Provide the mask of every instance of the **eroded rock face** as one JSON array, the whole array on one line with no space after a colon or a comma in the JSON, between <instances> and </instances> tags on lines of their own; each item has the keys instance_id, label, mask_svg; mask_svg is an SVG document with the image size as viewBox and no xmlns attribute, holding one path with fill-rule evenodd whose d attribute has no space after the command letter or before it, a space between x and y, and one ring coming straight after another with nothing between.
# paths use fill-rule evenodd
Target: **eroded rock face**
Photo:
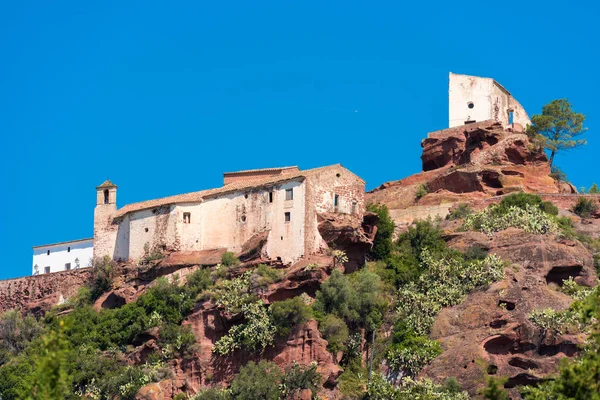
<instances>
[{"instance_id":1,"label":"eroded rock face","mask_svg":"<svg viewBox=\"0 0 600 400\"><path fill-rule=\"evenodd\" d=\"M367 213L366 218L360 221L355 215L332 213L323 213L318 215L318 229L323 239L330 247L345 251L349 261L344 265L347 272L352 272L364 265L365 260L365 256L372 248L375 229L374 226L378 220L373 213Z\"/></svg>"},{"instance_id":2,"label":"eroded rock face","mask_svg":"<svg viewBox=\"0 0 600 400\"><path fill-rule=\"evenodd\" d=\"M534 235L512 228L494 235L491 240L484 235L472 232L458 233L451 237L449 243L451 247L463 250L472 245L483 246L513 264L505 268L505 278L484 290L471 293L462 304L442 310L436 319L431 336L440 341L445 351L423 370L423 375L440 381L452 375L474 396L484 384L481 376L494 375L509 377L505 387L519 393L515 387L524 384L535 384L548 375L556 372L561 358L574 356L585 339L583 335L554 335L539 330L530 322L528 317L532 310L551 308L559 310L568 308L572 301L570 297L559 291L556 280L547 278L559 268L561 277L573 276L580 285L592 285L597 278L590 253L578 242L562 242L552 235ZM564 266L570 266L565 273Z\"/></svg>"}]
</instances>

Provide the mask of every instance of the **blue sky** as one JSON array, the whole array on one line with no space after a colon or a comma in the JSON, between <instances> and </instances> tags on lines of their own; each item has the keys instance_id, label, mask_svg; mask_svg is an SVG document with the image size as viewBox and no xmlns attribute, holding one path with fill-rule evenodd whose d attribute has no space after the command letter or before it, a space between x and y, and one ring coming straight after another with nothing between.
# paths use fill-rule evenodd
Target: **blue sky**
<instances>
[{"instance_id":1,"label":"blue sky","mask_svg":"<svg viewBox=\"0 0 600 400\"><path fill-rule=\"evenodd\" d=\"M600 42L597 28L600 6L592 1L459 2L437 1L274 1L187 1L169 2L139 1L4 1L0 3L0 171L3 187L0 203L1 279L30 274L33 245L93 236L94 187L109 177L118 185L118 205L221 185L223 171L285 165L307 168L339 162L367 180L369 189L420 171L420 141L428 132L447 127L448 71L493 77L511 91L530 114L539 113L543 103L566 96L587 118L589 147L558 157L556 162L577 186L600 182L594 162L600 149L598 103Z\"/></svg>"}]
</instances>

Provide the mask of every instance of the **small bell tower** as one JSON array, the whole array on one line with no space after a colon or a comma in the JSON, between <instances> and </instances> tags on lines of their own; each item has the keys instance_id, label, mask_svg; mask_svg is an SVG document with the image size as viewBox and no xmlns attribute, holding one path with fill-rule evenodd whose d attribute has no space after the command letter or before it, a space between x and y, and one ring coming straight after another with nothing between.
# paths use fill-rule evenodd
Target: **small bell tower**
<instances>
[{"instance_id":1,"label":"small bell tower","mask_svg":"<svg viewBox=\"0 0 600 400\"><path fill-rule=\"evenodd\" d=\"M97 196L96 197L96 205L94 211L94 259L103 257L107 255L113 258L116 239L116 230L111 228L113 221L113 217L117 211L116 202L117 186L108 179L100 185L96 187Z\"/></svg>"}]
</instances>

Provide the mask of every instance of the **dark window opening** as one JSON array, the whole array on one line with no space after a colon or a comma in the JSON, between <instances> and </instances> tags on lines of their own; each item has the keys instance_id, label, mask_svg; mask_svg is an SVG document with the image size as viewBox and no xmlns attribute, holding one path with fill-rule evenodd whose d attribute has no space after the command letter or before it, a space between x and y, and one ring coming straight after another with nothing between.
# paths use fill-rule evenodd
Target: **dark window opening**
<instances>
[{"instance_id":1,"label":"dark window opening","mask_svg":"<svg viewBox=\"0 0 600 400\"><path fill-rule=\"evenodd\" d=\"M47 250L47 255L50 255L50 250Z\"/></svg>"},{"instance_id":2,"label":"dark window opening","mask_svg":"<svg viewBox=\"0 0 600 400\"><path fill-rule=\"evenodd\" d=\"M248 193L244 193L246 194L244 195L245 199L248 199Z\"/></svg>"},{"instance_id":3,"label":"dark window opening","mask_svg":"<svg viewBox=\"0 0 600 400\"><path fill-rule=\"evenodd\" d=\"M340 195L336 194L334 196L334 207L338 207L339 205L339 196Z\"/></svg>"},{"instance_id":4,"label":"dark window opening","mask_svg":"<svg viewBox=\"0 0 600 400\"><path fill-rule=\"evenodd\" d=\"M338 172L336 175L337 178L340 178L341 176L340 172L339 174Z\"/></svg>"},{"instance_id":5,"label":"dark window opening","mask_svg":"<svg viewBox=\"0 0 600 400\"><path fill-rule=\"evenodd\" d=\"M189 224L191 221L191 213L189 212L184 212L183 215L183 223L185 224Z\"/></svg>"},{"instance_id":6,"label":"dark window opening","mask_svg":"<svg viewBox=\"0 0 600 400\"><path fill-rule=\"evenodd\" d=\"M285 222L290 222L291 220L291 213L289 212L285 212Z\"/></svg>"},{"instance_id":7,"label":"dark window opening","mask_svg":"<svg viewBox=\"0 0 600 400\"><path fill-rule=\"evenodd\" d=\"M356 214L357 212L357 202L355 201L353 201L352 206L352 214Z\"/></svg>"},{"instance_id":8,"label":"dark window opening","mask_svg":"<svg viewBox=\"0 0 600 400\"><path fill-rule=\"evenodd\" d=\"M109 190L107 189L105 190L104 191L104 204L109 204Z\"/></svg>"},{"instance_id":9,"label":"dark window opening","mask_svg":"<svg viewBox=\"0 0 600 400\"><path fill-rule=\"evenodd\" d=\"M145 228L145 232L148 232L150 230L147 228Z\"/></svg>"},{"instance_id":10,"label":"dark window opening","mask_svg":"<svg viewBox=\"0 0 600 400\"><path fill-rule=\"evenodd\" d=\"M50 273L50 266L46 266L44 269L44 271L46 274Z\"/></svg>"},{"instance_id":11,"label":"dark window opening","mask_svg":"<svg viewBox=\"0 0 600 400\"><path fill-rule=\"evenodd\" d=\"M271 190L269 193L269 203L273 203L273 193Z\"/></svg>"},{"instance_id":12,"label":"dark window opening","mask_svg":"<svg viewBox=\"0 0 600 400\"><path fill-rule=\"evenodd\" d=\"M244 215L241 216L241 221L244 222L246 221L246 216Z\"/></svg>"},{"instance_id":13,"label":"dark window opening","mask_svg":"<svg viewBox=\"0 0 600 400\"><path fill-rule=\"evenodd\" d=\"M293 189L286 189L285 194L285 200L293 200Z\"/></svg>"},{"instance_id":14,"label":"dark window opening","mask_svg":"<svg viewBox=\"0 0 600 400\"><path fill-rule=\"evenodd\" d=\"M65 266L65 270L67 271L71 270L71 263L66 263Z\"/></svg>"},{"instance_id":15,"label":"dark window opening","mask_svg":"<svg viewBox=\"0 0 600 400\"><path fill-rule=\"evenodd\" d=\"M70 250L70 245L67 249L68 252L70 252L71 248Z\"/></svg>"},{"instance_id":16,"label":"dark window opening","mask_svg":"<svg viewBox=\"0 0 600 400\"><path fill-rule=\"evenodd\" d=\"M473 120L469 120L464 122L465 125L474 123L477 121Z\"/></svg>"},{"instance_id":17,"label":"dark window opening","mask_svg":"<svg viewBox=\"0 0 600 400\"><path fill-rule=\"evenodd\" d=\"M474 103L473 102L469 102L468 104L468 108L471 109L475 108L474 107Z\"/></svg>"}]
</instances>

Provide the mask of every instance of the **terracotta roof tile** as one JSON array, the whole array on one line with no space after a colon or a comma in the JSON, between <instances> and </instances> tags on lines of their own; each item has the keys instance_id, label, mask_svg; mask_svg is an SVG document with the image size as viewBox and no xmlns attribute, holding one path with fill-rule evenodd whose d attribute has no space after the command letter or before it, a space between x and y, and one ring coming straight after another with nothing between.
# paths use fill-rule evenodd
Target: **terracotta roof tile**
<instances>
[{"instance_id":1,"label":"terracotta roof tile","mask_svg":"<svg viewBox=\"0 0 600 400\"><path fill-rule=\"evenodd\" d=\"M299 171L299 167L297 166L287 166L283 167L268 168L258 169L254 169L237 171L229 172L224 172L223 175L227 175L242 174L249 173L270 172L275 172L280 171L284 172L287 170L295 170Z\"/></svg>"},{"instance_id":2,"label":"terracotta roof tile","mask_svg":"<svg viewBox=\"0 0 600 400\"><path fill-rule=\"evenodd\" d=\"M217 195L268 185L272 185L287 181L306 177L330 168L342 166L339 164L336 164L328 166L301 171L298 171L279 175L260 178L249 180L233 182L222 187L177 195L135 203L129 204L119 209L115 215L115 218L119 218L130 212L179 203L201 202L206 198Z\"/></svg>"}]
</instances>

